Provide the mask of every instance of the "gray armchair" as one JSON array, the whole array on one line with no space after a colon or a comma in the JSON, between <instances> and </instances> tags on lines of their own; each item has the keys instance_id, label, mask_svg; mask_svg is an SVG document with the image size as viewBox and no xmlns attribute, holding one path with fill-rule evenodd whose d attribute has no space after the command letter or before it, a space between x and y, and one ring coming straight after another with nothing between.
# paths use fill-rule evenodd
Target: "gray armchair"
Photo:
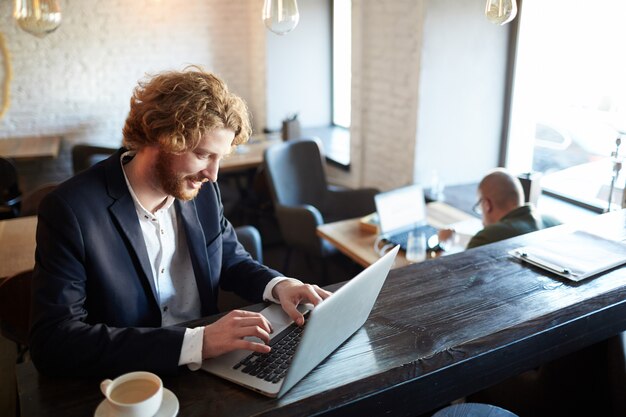
<instances>
[{"instance_id":1,"label":"gray armchair","mask_svg":"<svg viewBox=\"0 0 626 417\"><path fill-rule=\"evenodd\" d=\"M260 263L263 263L262 240L260 233L254 226L247 225L234 228L238 240L253 258ZM222 312L228 311L246 306L250 304L250 302L240 297L236 293L225 291L220 288L218 298L218 309Z\"/></svg>"},{"instance_id":2,"label":"gray armchair","mask_svg":"<svg viewBox=\"0 0 626 417\"><path fill-rule=\"evenodd\" d=\"M287 257L284 271L287 273L291 249L300 250L308 256L323 259L336 252L335 248L328 242L318 237L316 233L317 226L334 221L363 216L375 211L374 196L379 190L369 188L350 190L330 186L327 181L323 156L318 139L300 139L271 146L264 153L264 165L279 227L283 238L288 247Z\"/></svg>"},{"instance_id":3,"label":"gray armchair","mask_svg":"<svg viewBox=\"0 0 626 417\"><path fill-rule=\"evenodd\" d=\"M235 228L236 235L238 240L253 258L260 263L263 263L262 244L262 239L260 234L258 230L254 226L248 225L244 225Z\"/></svg>"},{"instance_id":4,"label":"gray armchair","mask_svg":"<svg viewBox=\"0 0 626 417\"><path fill-rule=\"evenodd\" d=\"M16 167L11 160L0 157L0 219L5 219L17 217L19 216L22 199L22 194L18 182L18 175Z\"/></svg>"},{"instance_id":5,"label":"gray armchair","mask_svg":"<svg viewBox=\"0 0 626 417\"><path fill-rule=\"evenodd\" d=\"M118 148L113 148L87 144L77 144L73 146L71 151L73 171L76 174L85 170L100 161L107 158L118 150Z\"/></svg>"}]
</instances>

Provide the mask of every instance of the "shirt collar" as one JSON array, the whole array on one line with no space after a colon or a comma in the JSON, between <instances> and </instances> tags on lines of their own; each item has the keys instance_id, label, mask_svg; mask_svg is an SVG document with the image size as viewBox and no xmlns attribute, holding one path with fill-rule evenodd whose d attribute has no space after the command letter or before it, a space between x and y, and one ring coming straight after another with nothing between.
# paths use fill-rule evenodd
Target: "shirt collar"
<instances>
[{"instance_id":1,"label":"shirt collar","mask_svg":"<svg viewBox=\"0 0 626 417\"><path fill-rule=\"evenodd\" d=\"M137 212L141 215L147 215L154 218L154 214L149 211L142 205L134 191L130 183L124 168L125 164L127 163L135 156L136 152L134 151L128 151L121 154L120 161L122 168L123 175L130 194L134 202ZM164 204L157 211L157 213L162 212L169 210L173 203L175 199L173 196L168 195Z\"/></svg>"}]
</instances>

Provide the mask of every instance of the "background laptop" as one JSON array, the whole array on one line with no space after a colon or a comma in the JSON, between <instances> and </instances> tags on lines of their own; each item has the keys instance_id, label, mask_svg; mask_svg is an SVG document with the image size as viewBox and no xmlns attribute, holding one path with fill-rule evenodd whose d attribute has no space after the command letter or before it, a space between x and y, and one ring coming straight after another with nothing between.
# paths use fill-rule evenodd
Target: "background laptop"
<instances>
[{"instance_id":1,"label":"background laptop","mask_svg":"<svg viewBox=\"0 0 626 417\"><path fill-rule=\"evenodd\" d=\"M382 237L390 242L401 246L402 250L406 250L406 246L408 235L411 230L418 230L424 232L427 240L433 235L437 235L437 229L427 224L425 201L424 193L421 185L411 185L386 192L380 193L375 196L375 202L379 223L379 232Z\"/></svg>"},{"instance_id":2,"label":"background laptop","mask_svg":"<svg viewBox=\"0 0 626 417\"><path fill-rule=\"evenodd\" d=\"M266 360L266 355L253 354L249 351L237 350L218 357L204 361L201 369L271 397L280 397L305 376L364 324L372 309L400 247L396 247L355 277L309 312L299 342L290 342L298 337L285 341L289 336L282 336L283 332L287 332L297 327L283 311L280 305L273 304L260 312L270 321L274 331L271 338L272 351L269 355L278 350L275 343L294 344L293 349L294 353L290 361L284 361L267 371L258 371L257 361ZM285 369L284 376L280 377L281 369Z\"/></svg>"}]
</instances>

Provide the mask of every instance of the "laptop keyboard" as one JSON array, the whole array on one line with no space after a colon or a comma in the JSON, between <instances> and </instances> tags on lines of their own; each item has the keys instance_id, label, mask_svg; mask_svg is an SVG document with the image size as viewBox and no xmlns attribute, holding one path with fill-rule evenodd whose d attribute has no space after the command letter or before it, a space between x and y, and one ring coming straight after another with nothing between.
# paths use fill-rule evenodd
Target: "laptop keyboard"
<instances>
[{"instance_id":1,"label":"laptop keyboard","mask_svg":"<svg viewBox=\"0 0 626 417\"><path fill-rule=\"evenodd\" d=\"M427 240L431 235L437 234L438 230L430 225L423 225L410 230L393 235L387 237L386 240L394 244L401 246L401 249L406 250L407 246L408 238L409 234L415 230L419 232L423 232L425 235Z\"/></svg>"},{"instance_id":2,"label":"laptop keyboard","mask_svg":"<svg viewBox=\"0 0 626 417\"><path fill-rule=\"evenodd\" d=\"M232 367L238 369L242 372L269 382L276 383L282 380L285 376L301 337L304 326L300 327L293 323L272 339L269 344L272 349L269 353L262 353L254 352Z\"/></svg>"}]
</instances>

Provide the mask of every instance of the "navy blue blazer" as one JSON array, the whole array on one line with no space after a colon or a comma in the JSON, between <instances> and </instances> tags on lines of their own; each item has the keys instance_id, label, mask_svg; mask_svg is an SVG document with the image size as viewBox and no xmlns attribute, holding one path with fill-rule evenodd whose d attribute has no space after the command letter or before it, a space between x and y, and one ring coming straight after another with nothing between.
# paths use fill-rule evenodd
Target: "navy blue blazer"
<instances>
[{"instance_id":1,"label":"navy blue blazer","mask_svg":"<svg viewBox=\"0 0 626 417\"><path fill-rule=\"evenodd\" d=\"M176 373L185 329L175 326L161 327L161 314L147 251L133 201L126 184L119 159L125 150L121 149L113 156L63 183L40 204L37 232L36 264L33 277L32 318L30 340L31 357L39 371L47 374L112 376L135 370L145 370L165 374ZM253 302L261 301L263 291L269 280L281 274L255 262L238 242L232 226L225 218L217 184L206 183L193 201L175 201L179 224L184 227L201 302L203 316L217 313L218 285Z\"/></svg>"}]
</instances>

